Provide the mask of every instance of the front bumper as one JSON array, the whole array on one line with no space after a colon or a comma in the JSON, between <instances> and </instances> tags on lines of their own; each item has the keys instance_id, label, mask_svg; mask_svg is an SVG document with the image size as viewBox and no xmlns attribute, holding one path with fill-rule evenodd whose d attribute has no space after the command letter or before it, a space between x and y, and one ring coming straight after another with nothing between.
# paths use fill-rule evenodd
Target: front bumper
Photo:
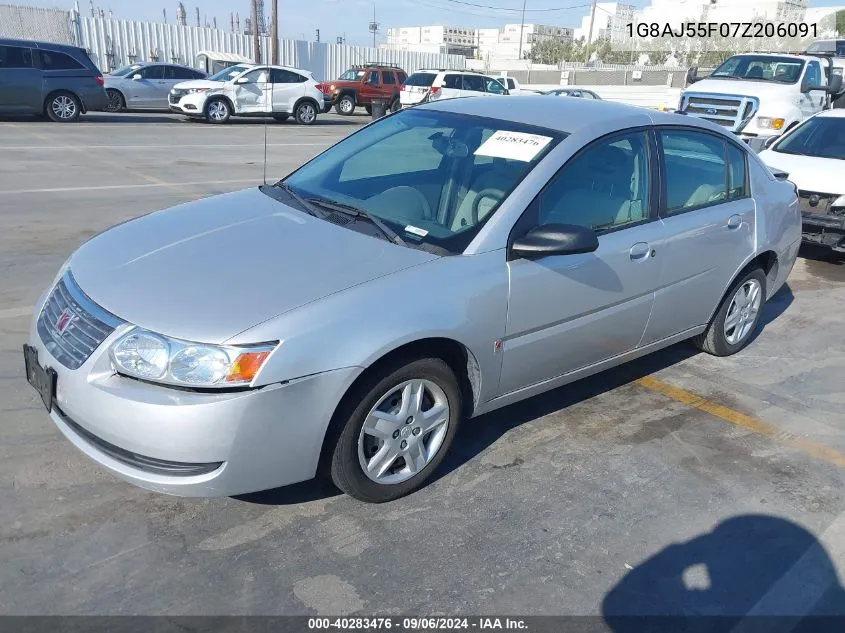
<instances>
[{"instance_id":1,"label":"front bumper","mask_svg":"<svg viewBox=\"0 0 845 633\"><path fill-rule=\"evenodd\" d=\"M182 96L176 101L169 97L168 105L171 111L177 113L189 116L201 117L205 116L205 103L208 96L204 93L194 93Z\"/></svg>"},{"instance_id":2,"label":"front bumper","mask_svg":"<svg viewBox=\"0 0 845 633\"><path fill-rule=\"evenodd\" d=\"M316 474L325 431L339 401L360 370L348 368L249 390L224 393L202 393L156 385L116 375L111 368L107 349L130 325L119 326L76 371L66 368L48 351L37 332L37 320L43 301L38 305L29 334L29 344L37 350L40 364L55 369L57 376L55 403L49 415L64 435L87 456L122 479L149 490L174 495L196 497L228 496L268 489L310 479Z\"/></svg>"},{"instance_id":3,"label":"front bumper","mask_svg":"<svg viewBox=\"0 0 845 633\"><path fill-rule=\"evenodd\" d=\"M763 149L766 142L770 138L778 136L777 134L765 136L754 134L739 133L738 135L742 142L748 145L750 149L756 153L760 152Z\"/></svg>"},{"instance_id":4,"label":"front bumper","mask_svg":"<svg viewBox=\"0 0 845 633\"><path fill-rule=\"evenodd\" d=\"M809 244L813 244L829 248L834 251L845 252L845 216L827 215L802 212L802 241Z\"/></svg>"}]
</instances>

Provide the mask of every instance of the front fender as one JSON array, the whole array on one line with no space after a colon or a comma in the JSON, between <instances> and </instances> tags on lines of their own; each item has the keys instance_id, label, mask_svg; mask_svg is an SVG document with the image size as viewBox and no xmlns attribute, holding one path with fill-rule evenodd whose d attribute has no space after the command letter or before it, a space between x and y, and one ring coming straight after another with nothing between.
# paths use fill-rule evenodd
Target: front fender
<instances>
[{"instance_id":1,"label":"front fender","mask_svg":"<svg viewBox=\"0 0 845 633\"><path fill-rule=\"evenodd\" d=\"M255 379L255 386L291 380L296 378L349 367L366 368L402 345L430 338L447 338L462 344L478 364L481 386L478 396L480 402L495 396L502 357L493 344L504 335L507 311L508 279L504 250L481 254L445 257L374 280L318 300L256 326L227 341L233 344L279 339L280 344Z\"/></svg>"}]
</instances>

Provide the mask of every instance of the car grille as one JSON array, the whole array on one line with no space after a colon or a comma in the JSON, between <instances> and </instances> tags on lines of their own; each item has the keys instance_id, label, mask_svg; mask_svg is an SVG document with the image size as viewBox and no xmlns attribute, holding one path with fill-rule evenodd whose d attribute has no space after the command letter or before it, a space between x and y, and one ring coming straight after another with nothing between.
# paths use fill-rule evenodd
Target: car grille
<instances>
[{"instance_id":1,"label":"car grille","mask_svg":"<svg viewBox=\"0 0 845 633\"><path fill-rule=\"evenodd\" d=\"M707 120L722 126L733 132L740 132L747 124L757 111L759 107L759 101L755 97L696 93L684 93L680 105L680 110L690 115Z\"/></svg>"},{"instance_id":2,"label":"car grille","mask_svg":"<svg viewBox=\"0 0 845 633\"><path fill-rule=\"evenodd\" d=\"M838 207L832 208L832 203L840 196L836 194L823 193L799 190L799 202L801 212L820 215L845 215L845 209Z\"/></svg>"},{"instance_id":3,"label":"car grille","mask_svg":"<svg viewBox=\"0 0 845 633\"><path fill-rule=\"evenodd\" d=\"M47 349L61 364L70 369L78 369L122 321L96 304L85 295L68 272L58 282L47 299L38 318L37 325L39 336Z\"/></svg>"},{"instance_id":4,"label":"car grille","mask_svg":"<svg viewBox=\"0 0 845 633\"><path fill-rule=\"evenodd\" d=\"M169 103L173 104L177 104L182 97L187 94L187 90L178 89L172 89L169 94Z\"/></svg>"}]
</instances>

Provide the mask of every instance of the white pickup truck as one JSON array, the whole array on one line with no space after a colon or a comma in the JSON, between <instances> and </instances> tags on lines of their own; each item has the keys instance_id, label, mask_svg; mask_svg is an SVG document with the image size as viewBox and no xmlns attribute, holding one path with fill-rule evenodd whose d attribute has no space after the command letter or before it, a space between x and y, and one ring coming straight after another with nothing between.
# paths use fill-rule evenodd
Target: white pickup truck
<instances>
[{"instance_id":1,"label":"white pickup truck","mask_svg":"<svg viewBox=\"0 0 845 633\"><path fill-rule=\"evenodd\" d=\"M796 125L830 106L830 95L840 92L843 77L831 73L828 80L830 60L806 55L791 55L764 53L748 53L730 57L704 79L699 80L691 73L692 86L682 92L679 111L717 123L734 132L756 152Z\"/></svg>"},{"instance_id":2,"label":"white pickup truck","mask_svg":"<svg viewBox=\"0 0 845 633\"><path fill-rule=\"evenodd\" d=\"M845 39L836 39L834 40L819 40L810 45L805 53L808 55L821 55L830 57L833 66L832 73L845 77ZM845 86L837 94L832 95L832 108L845 108Z\"/></svg>"}]
</instances>

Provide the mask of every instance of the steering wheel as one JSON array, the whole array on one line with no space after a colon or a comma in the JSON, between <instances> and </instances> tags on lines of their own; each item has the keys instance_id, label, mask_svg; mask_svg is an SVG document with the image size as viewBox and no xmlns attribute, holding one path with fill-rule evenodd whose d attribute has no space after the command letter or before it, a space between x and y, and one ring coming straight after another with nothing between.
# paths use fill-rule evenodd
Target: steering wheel
<instances>
[{"instance_id":1,"label":"steering wheel","mask_svg":"<svg viewBox=\"0 0 845 633\"><path fill-rule=\"evenodd\" d=\"M386 190L377 196L382 204L390 204L396 206L408 206L408 196L413 197L419 204L422 209L424 219L429 220L434 220L434 215L427 199L418 189L408 186L398 186Z\"/></svg>"},{"instance_id":2,"label":"steering wheel","mask_svg":"<svg viewBox=\"0 0 845 633\"><path fill-rule=\"evenodd\" d=\"M495 199L496 203L504 197L504 191L494 188L485 188L478 192L472 204L471 214L473 226L479 223L479 208L481 200L486 198L489 199Z\"/></svg>"}]
</instances>

